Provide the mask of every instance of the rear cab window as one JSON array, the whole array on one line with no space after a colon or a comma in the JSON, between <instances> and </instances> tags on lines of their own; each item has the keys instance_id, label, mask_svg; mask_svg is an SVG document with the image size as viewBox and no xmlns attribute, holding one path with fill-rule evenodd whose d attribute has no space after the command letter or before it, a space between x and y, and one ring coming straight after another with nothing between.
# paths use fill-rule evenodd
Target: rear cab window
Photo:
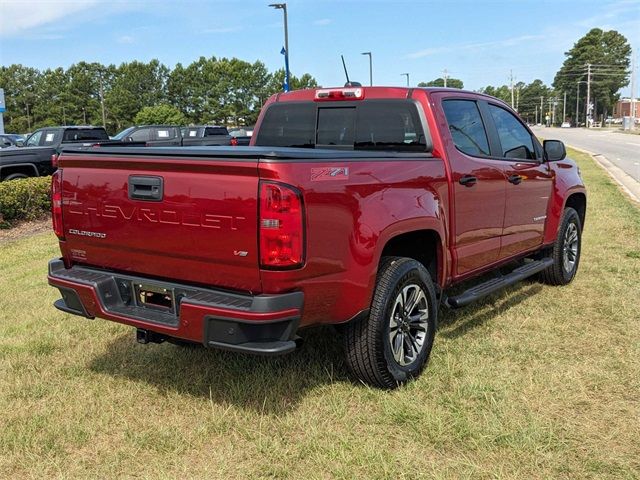
<instances>
[{"instance_id":1,"label":"rear cab window","mask_svg":"<svg viewBox=\"0 0 640 480\"><path fill-rule=\"evenodd\" d=\"M308 102L285 102L272 104L266 112L257 135L255 146L265 146L317 148L332 148L358 150L380 150L425 152L427 148L427 140L416 104L413 100L398 99L400 100L369 100L361 102L342 102L317 104Z\"/></svg>"},{"instance_id":2,"label":"rear cab window","mask_svg":"<svg viewBox=\"0 0 640 480\"><path fill-rule=\"evenodd\" d=\"M100 141L109 140L109 137L105 130L101 128L91 128L87 129L69 129L65 130L62 139L62 143L68 143L88 141Z\"/></svg>"},{"instance_id":3,"label":"rear cab window","mask_svg":"<svg viewBox=\"0 0 640 480\"><path fill-rule=\"evenodd\" d=\"M228 135L228 131L226 127L206 127L205 130L204 135L207 136L213 136Z\"/></svg>"}]
</instances>

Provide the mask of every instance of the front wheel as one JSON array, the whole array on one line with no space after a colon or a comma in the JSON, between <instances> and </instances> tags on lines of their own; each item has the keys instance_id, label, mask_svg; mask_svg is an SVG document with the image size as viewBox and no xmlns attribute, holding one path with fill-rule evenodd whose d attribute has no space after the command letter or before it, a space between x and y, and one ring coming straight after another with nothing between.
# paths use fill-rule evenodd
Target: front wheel
<instances>
[{"instance_id":1,"label":"front wheel","mask_svg":"<svg viewBox=\"0 0 640 480\"><path fill-rule=\"evenodd\" d=\"M372 386L389 389L394 388L419 375L427 362L432 347L437 321L437 309L435 289L429 273L422 264L410 258L396 257L385 257L381 263L369 316L345 325L345 344L347 363L352 373L360 380Z\"/></svg>"},{"instance_id":2,"label":"front wheel","mask_svg":"<svg viewBox=\"0 0 640 480\"><path fill-rule=\"evenodd\" d=\"M541 280L545 283L552 285L565 285L571 282L575 276L579 265L581 250L581 240L582 228L580 218L576 210L568 206L564 212L561 224L555 241L552 250L552 258L554 262L551 266L540 273Z\"/></svg>"}]
</instances>

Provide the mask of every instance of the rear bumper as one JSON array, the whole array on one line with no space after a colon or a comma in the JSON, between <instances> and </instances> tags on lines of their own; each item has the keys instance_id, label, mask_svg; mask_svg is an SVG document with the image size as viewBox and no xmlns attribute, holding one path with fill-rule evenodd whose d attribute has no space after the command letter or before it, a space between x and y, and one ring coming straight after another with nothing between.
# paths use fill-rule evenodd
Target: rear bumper
<instances>
[{"instance_id":1,"label":"rear bumper","mask_svg":"<svg viewBox=\"0 0 640 480\"><path fill-rule=\"evenodd\" d=\"M48 283L60 290L62 297L53 305L62 311L90 318L98 317L157 333L166 336L201 343L206 346L242 352L271 355L288 353L296 348L295 334L299 324L303 305L303 292L297 292L275 295L241 295L220 290L200 288L192 286L77 266L66 269L61 259L55 259L49 262ZM139 305L135 292L135 285L150 284L156 287L165 288L173 294L175 301L172 309L151 308Z\"/></svg>"}]
</instances>

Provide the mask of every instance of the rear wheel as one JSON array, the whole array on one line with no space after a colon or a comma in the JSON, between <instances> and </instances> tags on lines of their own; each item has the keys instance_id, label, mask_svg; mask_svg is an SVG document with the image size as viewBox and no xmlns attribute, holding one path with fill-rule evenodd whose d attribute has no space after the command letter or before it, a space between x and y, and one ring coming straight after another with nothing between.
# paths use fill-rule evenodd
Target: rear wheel
<instances>
[{"instance_id":1,"label":"rear wheel","mask_svg":"<svg viewBox=\"0 0 640 480\"><path fill-rule=\"evenodd\" d=\"M541 273L540 277L543 282L552 285L565 285L571 282L575 276L579 265L581 249L581 238L582 230L580 218L575 209L567 207L564 212L562 220L556 240L552 248L552 257L555 262Z\"/></svg>"},{"instance_id":2,"label":"rear wheel","mask_svg":"<svg viewBox=\"0 0 640 480\"><path fill-rule=\"evenodd\" d=\"M28 178L28 175L21 173L14 173L7 175L4 179L4 181L14 180Z\"/></svg>"},{"instance_id":3,"label":"rear wheel","mask_svg":"<svg viewBox=\"0 0 640 480\"><path fill-rule=\"evenodd\" d=\"M429 273L422 264L412 259L399 257L385 257L382 261L369 316L345 325L345 344L347 363L352 373L360 380L370 385L382 388L394 388L419 375L427 361L432 347L436 326L437 312L435 290Z\"/></svg>"}]
</instances>

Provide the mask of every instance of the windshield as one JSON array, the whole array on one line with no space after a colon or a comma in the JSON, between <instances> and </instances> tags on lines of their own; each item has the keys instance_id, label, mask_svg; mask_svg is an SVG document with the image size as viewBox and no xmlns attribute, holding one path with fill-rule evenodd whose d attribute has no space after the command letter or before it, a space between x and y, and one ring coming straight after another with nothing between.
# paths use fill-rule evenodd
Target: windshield
<instances>
[{"instance_id":1,"label":"windshield","mask_svg":"<svg viewBox=\"0 0 640 480\"><path fill-rule=\"evenodd\" d=\"M111 138L114 140L122 140L129 135L133 131L135 127L130 127L122 131L113 137Z\"/></svg>"}]
</instances>

